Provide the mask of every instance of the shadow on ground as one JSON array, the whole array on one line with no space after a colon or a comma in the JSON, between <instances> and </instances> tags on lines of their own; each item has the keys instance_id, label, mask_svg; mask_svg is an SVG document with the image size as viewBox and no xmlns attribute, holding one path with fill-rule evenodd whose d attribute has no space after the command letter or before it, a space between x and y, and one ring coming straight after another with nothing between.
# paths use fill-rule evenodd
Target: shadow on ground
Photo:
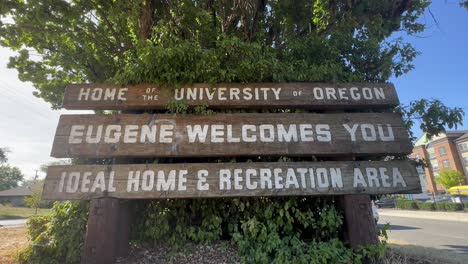
<instances>
[{"instance_id":1,"label":"shadow on ground","mask_svg":"<svg viewBox=\"0 0 468 264\"><path fill-rule=\"evenodd\" d=\"M460 264L464 264L468 263L468 255L458 253L453 250L438 249L426 247L412 245L408 245L396 244L390 243L389 245L392 250L405 255L410 256L423 261L423 263L429 263ZM454 247L460 247L459 245ZM450 245L445 245L448 247Z\"/></svg>"},{"instance_id":2,"label":"shadow on ground","mask_svg":"<svg viewBox=\"0 0 468 264\"><path fill-rule=\"evenodd\" d=\"M452 245L442 245L442 246L450 248L450 250L456 251L463 254L468 254L468 246Z\"/></svg>"},{"instance_id":3,"label":"shadow on ground","mask_svg":"<svg viewBox=\"0 0 468 264\"><path fill-rule=\"evenodd\" d=\"M390 227L389 230L414 230L421 229L421 228L409 226L397 225L391 225L390 223ZM382 224L378 224L378 228L381 229L385 228L384 227L384 225Z\"/></svg>"}]
</instances>

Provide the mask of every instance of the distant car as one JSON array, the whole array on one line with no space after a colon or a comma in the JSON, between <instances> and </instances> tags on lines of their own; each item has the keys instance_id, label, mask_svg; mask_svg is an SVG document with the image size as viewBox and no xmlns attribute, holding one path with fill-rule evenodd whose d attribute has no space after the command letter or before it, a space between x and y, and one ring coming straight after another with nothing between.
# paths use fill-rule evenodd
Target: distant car
<instances>
[{"instance_id":1,"label":"distant car","mask_svg":"<svg viewBox=\"0 0 468 264\"><path fill-rule=\"evenodd\" d=\"M432 197L428 200L425 202L432 202L430 203L439 202L452 202L453 200L452 201L452 196L450 195L439 195L435 196L435 201L433 197Z\"/></svg>"},{"instance_id":2,"label":"distant car","mask_svg":"<svg viewBox=\"0 0 468 264\"><path fill-rule=\"evenodd\" d=\"M383 199L382 199L375 201L376 206L379 208L395 208L395 198L385 198Z\"/></svg>"}]
</instances>

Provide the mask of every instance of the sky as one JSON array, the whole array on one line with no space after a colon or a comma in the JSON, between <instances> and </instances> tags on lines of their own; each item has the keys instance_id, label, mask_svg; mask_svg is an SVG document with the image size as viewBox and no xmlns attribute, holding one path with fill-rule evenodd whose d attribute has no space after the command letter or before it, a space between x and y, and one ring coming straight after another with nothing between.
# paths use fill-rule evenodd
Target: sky
<instances>
[{"instance_id":1,"label":"sky","mask_svg":"<svg viewBox=\"0 0 468 264\"><path fill-rule=\"evenodd\" d=\"M468 115L468 11L458 6L457 2L453 0L442 1L436 0L431 4L430 9L437 21L436 23L428 11L420 19L427 25L426 30L417 37L411 36L404 36L404 40L411 43L422 54L414 60L415 69L403 76L391 79L397 89L401 103L406 104L413 100L424 98L440 99L447 105L451 107L462 107ZM50 105L32 95L34 89L31 83L23 83L18 79L16 70L7 68L8 58L14 54L6 48L0 47L0 147L8 147L11 151L8 155L10 165L19 167L27 179L33 178L41 165L57 159L49 157L58 120L60 114L83 113L83 111L50 110ZM414 132L417 137L421 134L420 130L415 127ZM468 129L468 122L457 129ZM45 175L41 172L37 172L40 177Z\"/></svg>"}]
</instances>

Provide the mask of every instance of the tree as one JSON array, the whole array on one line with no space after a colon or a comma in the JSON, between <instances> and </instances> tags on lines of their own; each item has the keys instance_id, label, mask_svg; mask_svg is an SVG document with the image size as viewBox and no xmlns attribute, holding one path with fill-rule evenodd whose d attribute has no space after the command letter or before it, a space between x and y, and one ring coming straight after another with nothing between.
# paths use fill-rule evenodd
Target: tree
<instances>
[{"instance_id":1,"label":"tree","mask_svg":"<svg viewBox=\"0 0 468 264\"><path fill-rule=\"evenodd\" d=\"M462 173L460 171L449 169L444 169L440 171L440 173L439 177L436 177L435 180L438 184L440 184L446 188L447 189L451 188L451 187L463 185L464 181L464 177Z\"/></svg>"},{"instance_id":2,"label":"tree","mask_svg":"<svg viewBox=\"0 0 468 264\"><path fill-rule=\"evenodd\" d=\"M32 195L28 197L25 197L24 200L25 204L31 208L34 208L35 210L35 214L37 214L37 210L44 204L41 198L42 196L43 189L42 187L40 188L35 189Z\"/></svg>"},{"instance_id":3,"label":"tree","mask_svg":"<svg viewBox=\"0 0 468 264\"><path fill-rule=\"evenodd\" d=\"M199 82L288 82L296 81L347 82L386 82L391 75L400 76L413 68L412 61L419 53L402 39L391 37L394 32L403 31L413 35L423 31L425 26L416 21L430 3L424 0L381 1L377 0L355 1L340 0L334 1L308 1L304 0L272 1L255 0L239 1L226 0L220 1L205 0L199 1L162 1L148 0L112 2L101 0L86 1L34 0L30 1L3 1L0 10L0 14L10 19L0 22L0 44L17 51L19 55L10 58L9 67L18 69L20 80L32 82L37 89L34 94L51 103L53 108L59 108L62 101L64 88L67 84L77 82L98 82L133 83L150 82L162 85ZM407 114L408 128L412 127L414 118L422 121L421 128L431 134L445 131L445 126L454 127L461 122L462 110L458 108L449 109L448 115L440 116L422 110L427 109L439 109L443 104L426 100L401 108Z\"/></svg>"},{"instance_id":4,"label":"tree","mask_svg":"<svg viewBox=\"0 0 468 264\"><path fill-rule=\"evenodd\" d=\"M8 148L0 148L0 164L6 163L8 161L7 154L9 152Z\"/></svg>"},{"instance_id":5,"label":"tree","mask_svg":"<svg viewBox=\"0 0 468 264\"><path fill-rule=\"evenodd\" d=\"M0 168L0 191L17 187L19 182L23 181L23 175L20 170L16 167L14 167L7 165L1 165Z\"/></svg>"}]
</instances>

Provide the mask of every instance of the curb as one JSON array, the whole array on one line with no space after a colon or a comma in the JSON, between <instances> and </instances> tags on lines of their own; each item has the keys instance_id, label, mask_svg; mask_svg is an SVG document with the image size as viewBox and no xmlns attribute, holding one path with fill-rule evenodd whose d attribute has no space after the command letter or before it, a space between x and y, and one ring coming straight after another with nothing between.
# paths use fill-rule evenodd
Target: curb
<instances>
[{"instance_id":1,"label":"curb","mask_svg":"<svg viewBox=\"0 0 468 264\"><path fill-rule=\"evenodd\" d=\"M410 218L427 219L434 220L451 221L464 222L468 222L468 213L452 212L442 212L420 211L399 210L385 209L379 209L379 216L388 216L403 217Z\"/></svg>"}]
</instances>

